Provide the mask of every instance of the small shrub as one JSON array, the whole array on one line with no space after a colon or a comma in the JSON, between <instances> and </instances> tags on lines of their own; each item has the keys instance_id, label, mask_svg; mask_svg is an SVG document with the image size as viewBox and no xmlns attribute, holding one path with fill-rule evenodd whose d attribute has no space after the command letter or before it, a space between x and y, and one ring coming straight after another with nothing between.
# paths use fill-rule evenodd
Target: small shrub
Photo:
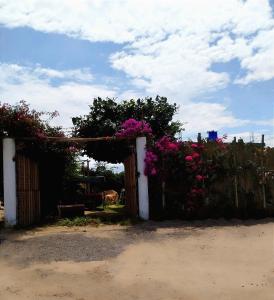
<instances>
[{"instance_id":1,"label":"small shrub","mask_svg":"<svg viewBox=\"0 0 274 300\"><path fill-rule=\"evenodd\" d=\"M79 217L71 218L73 219L66 218L62 219L57 222L57 225L62 226L72 227L73 226L81 226L94 225L98 226L101 222L99 218L80 217Z\"/></svg>"}]
</instances>

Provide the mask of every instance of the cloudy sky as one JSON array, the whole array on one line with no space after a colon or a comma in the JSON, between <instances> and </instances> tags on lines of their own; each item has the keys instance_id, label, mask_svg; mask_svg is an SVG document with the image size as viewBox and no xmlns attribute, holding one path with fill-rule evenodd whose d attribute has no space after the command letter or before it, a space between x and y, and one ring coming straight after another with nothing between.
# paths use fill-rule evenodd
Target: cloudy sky
<instances>
[{"instance_id":1,"label":"cloudy sky","mask_svg":"<svg viewBox=\"0 0 274 300\"><path fill-rule=\"evenodd\" d=\"M70 116L87 113L89 104L94 97L115 97L119 100L133 98L159 95L168 97L172 102L177 102L181 108L176 118L186 122L184 137L214 129L221 133L249 137L253 131L255 136L264 133L269 140L274 134L274 0L144 0L0 0L0 101L14 103L24 98L35 108L47 110L59 110L60 116L56 122L67 127L71 126Z\"/></svg>"}]
</instances>

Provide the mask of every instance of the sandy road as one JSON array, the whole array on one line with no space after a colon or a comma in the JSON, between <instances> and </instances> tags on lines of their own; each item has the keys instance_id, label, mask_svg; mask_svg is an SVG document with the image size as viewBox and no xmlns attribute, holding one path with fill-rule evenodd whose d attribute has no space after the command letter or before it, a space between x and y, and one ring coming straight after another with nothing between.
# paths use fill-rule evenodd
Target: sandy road
<instances>
[{"instance_id":1,"label":"sandy road","mask_svg":"<svg viewBox=\"0 0 274 300\"><path fill-rule=\"evenodd\" d=\"M131 227L111 226L76 228L46 227L28 231L0 231L0 300L24 300L73 299L77 300L100 299L106 300L125 299L204 299L247 299L274 300L274 242L273 235L274 223L272 219L256 222L243 222L235 223L210 221L189 223L176 222L146 223Z\"/></svg>"}]
</instances>

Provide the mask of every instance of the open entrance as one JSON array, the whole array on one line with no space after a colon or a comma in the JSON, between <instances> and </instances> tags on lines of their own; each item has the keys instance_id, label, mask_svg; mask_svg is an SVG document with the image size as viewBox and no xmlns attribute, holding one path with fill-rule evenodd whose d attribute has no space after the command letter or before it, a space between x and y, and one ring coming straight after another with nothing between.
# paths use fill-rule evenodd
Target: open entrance
<instances>
[{"instance_id":1,"label":"open entrance","mask_svg":"<svg viewBox=\"0 0 274 300\"><path fill-rule=\"evenodd\" d=\"M119 164L119 169L115 171L110 166L103 163L91 165L90 161L81 159L76 166L77 172L72 176L66 178L63 171L67 167L64 162L60 172L60 161L50 156L44 157L32 155L30 151L27 155L20 150L25 141L35 140L30 138L10 139L4 139L2 151L5 162L4 179L5 200L8 204L7 212L5 212L7 224L13 225L18 224L24 226L39 222L41 218L51 215L70 216L95 214L108 208L114 212L121 211L131 216L140 216L144 219L148 219L148 195L146 178L144 170L145 137L130 140L129 145L130 150L125 157L123 164ZM65 138L48 138L44 140L45 146L49 143L64 143L68 145L72 143L80 145L100 140L102 141L115 140L111 137L99 138Z\"/></svg>"},{"instance_id":2,"label":"open entrance","mask_svg":"<svg viewBox=\"0 0 274 300\"><path fill-rule=\"evenodd\" d=\"M123 163L109 163L102 161L98 161L86 156L79 156L77 160L77 172L66 181L63 200L58 204L58 212L61 217L69 217L79 215L94 218L98 217L104 219L117 220L125 215L135 217L138 215L137 190L136 152L136 150L131 141L130 150ZM106 147L109 145L106 142Z\"/></svg>"}]
</instances>

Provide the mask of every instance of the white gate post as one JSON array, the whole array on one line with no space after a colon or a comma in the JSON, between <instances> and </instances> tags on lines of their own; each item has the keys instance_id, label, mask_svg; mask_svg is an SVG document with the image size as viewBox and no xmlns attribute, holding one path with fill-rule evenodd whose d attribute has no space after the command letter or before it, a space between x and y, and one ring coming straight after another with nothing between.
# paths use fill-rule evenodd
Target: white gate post
<instances>
[{"instance_id":1,"label":"white gate post","mask_svg":"<svg viewBox=\"0 0 274 300\"><path fill-rule=\"evenodd\" d=\"M138 179L138 191L139 215L141 219L148 220L149 218L149 203L148 184L148 179L146 175L144 174L145 166L145 162L144 162L146 150L146 137L138 137L136 140L137 165Z\"/></svg>"},{"instance_id":2,"label":"white gate post","mask_svg":"<svg viewBox=\"0 0 274 300\"><path fill-rule=\"evenodd\" d=\"M16 225L17 221L17 208L16 185L16 167L14 158L16 153L15 140L11 138L3 138L3 170L4 198L4 202L5 222L6 226L12 226Z\"/></svg>"}]
</instances>

